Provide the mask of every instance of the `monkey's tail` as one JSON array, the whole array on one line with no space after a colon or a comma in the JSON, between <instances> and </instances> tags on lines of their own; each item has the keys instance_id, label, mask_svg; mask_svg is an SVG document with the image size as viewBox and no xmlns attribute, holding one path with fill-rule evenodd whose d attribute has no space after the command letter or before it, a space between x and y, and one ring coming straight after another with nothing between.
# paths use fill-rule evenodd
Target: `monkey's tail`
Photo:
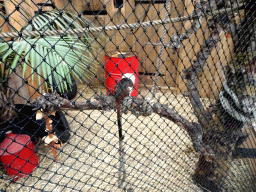
<instances>
[{"instance_id":1,"label":"monkey's tail","mask_svg":"<svg viewBox=\"0 0 256 192\"><path fill-rule=\"evenodd\" d=\"M120 164L119 168L118 183L118 188L122 188L123 183L124 184L126 176L125 167L124 151L123 146L123 141L124 137L122 131L121 110L121 108L120 103L117 103L117 118L118 124L119 140L119 160Z\"/></svg>"}]
</instances>

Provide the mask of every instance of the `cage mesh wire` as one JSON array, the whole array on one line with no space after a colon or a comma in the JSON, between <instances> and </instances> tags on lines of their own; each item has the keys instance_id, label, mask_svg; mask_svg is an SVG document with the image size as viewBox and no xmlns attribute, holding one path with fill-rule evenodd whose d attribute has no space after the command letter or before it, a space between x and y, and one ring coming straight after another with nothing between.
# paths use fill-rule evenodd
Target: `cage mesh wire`
<instances>
[{"instance_id":1,"label":"cage mesh wire","mask_svg":"<svg viewBox=\"0 0 256 192\"><path fill-rule=\"evenodd\" d=\"M83 0L64 1L50 0L8 0L0 1L1 11L0 55L1 63L0 99L1 157L1 168L0 189L4 191L187 191L255 191L255 186L255 56L255 2L250 0L196 0L192 1L170 0L151 1L137 0ZM135 80L131 93L121 102L122 130L123 138L120 138L115 101L116 86L127 73L132 73ZM25 159L28 165L30 157L21 157L21 153L28 144L17 141L18 135L29 135L40 162L32 172L24 175L24 165L14 166L15 159ZM13 155L9 150L11 145L22 145L26 146ZM4 141L10 137L6 132L11 130L16 135L10 144L4 146ZM10 169L16 171L14 175L10 174Z\"/></svg>"}]
</instances>

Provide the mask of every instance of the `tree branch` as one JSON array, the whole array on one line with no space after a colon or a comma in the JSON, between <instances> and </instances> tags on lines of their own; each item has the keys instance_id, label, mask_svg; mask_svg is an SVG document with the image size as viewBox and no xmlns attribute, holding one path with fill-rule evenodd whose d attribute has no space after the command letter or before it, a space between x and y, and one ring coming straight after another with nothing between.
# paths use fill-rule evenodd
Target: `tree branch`
<instances>
[{"instance_id":1,"label":"tree branch","mask_svg":"<svg viewBox=\"0 0 256 192\"><path fill-rule=\"evenodd\" d=\"M148 116L150 115L145 109L151 108L150 112L151 111L157 114L170 120L187 131L192 140L195 150L199 152L205 152L206 150L201 148L202 144L202 129L200 125L194 122L190 122L186 119L179 115L173 108L169 108L169 106L158 103L149 102L145 102L145 99L141 99L132 97L132 101L130 106L126 106L133 114L140 115ZM116 108L116 102L115 97L111 96L101 95L96 96L94 101L88 100L84 102L76 102L78 101L73 102L68 100L61 97L55 92L51 94L43 94L43 96L35 99L31 101L31 105L36 109L34 110L40 110L44 112L48 112L62 110L110 110ZM144 107L145 103L149 106Z\"/></svg>"}]
</instances>

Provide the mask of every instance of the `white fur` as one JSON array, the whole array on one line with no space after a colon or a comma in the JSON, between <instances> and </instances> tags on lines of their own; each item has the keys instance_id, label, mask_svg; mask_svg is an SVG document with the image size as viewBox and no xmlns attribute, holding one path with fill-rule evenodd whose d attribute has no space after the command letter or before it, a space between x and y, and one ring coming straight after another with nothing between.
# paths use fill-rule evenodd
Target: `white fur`
<instances>
[{"instance_id":1,"label":"white fur","mask_svg":"<svg viewBox=\"0 0 256 192\"><path fill-rule=\"evenodd\" d=\"M123 75L122 78L122 79L126 78L130 79L133 83L134 85L135 83L135 77L133 73L127 73Z\"/></svg>"},{"instance_id":2,"label":"white fur","mask_svg":"<svg viewBox=\"0 0 256 192\"><path fill-rule=\"evenodd\" d=\"M133 89L132 87L129 87L129 96L130 96Z\"/></svg>"},{"instance_id":3,"label":"white fur","mask_svg":"<svg viewBox=\"0 0 256 192\"><path fill-rule=\"evenodd\" d=\"M123 75L122 78L122 79L126 78L130 79L133 83L134 86L135 82L135 77L133 73L127 73ZM133 89L132 87L128 87L130 88L129 93L130 96Z\"/></svg>"}]
</instances>

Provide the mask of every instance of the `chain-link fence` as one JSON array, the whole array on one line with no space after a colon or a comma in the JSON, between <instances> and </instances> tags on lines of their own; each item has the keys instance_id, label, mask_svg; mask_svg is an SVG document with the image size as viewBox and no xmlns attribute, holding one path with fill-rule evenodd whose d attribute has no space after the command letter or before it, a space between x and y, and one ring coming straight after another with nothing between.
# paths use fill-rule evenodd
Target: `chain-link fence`
<instances>
[{"instance_id":1,"label":"chain-link fence","mask_svg":"<svg viewBox=\"0 0 256 192\"><path fill-rule=\"evenodd\" d=\"M256 2L252 0L112 0L1 0L0 5L0 61L0 156L1 168L0 191L174 191L255 191L256 162L255 117L256 100L255 93L256 80L255 71L256 52L255 13Z\"/></svg>"}]
</instances>

